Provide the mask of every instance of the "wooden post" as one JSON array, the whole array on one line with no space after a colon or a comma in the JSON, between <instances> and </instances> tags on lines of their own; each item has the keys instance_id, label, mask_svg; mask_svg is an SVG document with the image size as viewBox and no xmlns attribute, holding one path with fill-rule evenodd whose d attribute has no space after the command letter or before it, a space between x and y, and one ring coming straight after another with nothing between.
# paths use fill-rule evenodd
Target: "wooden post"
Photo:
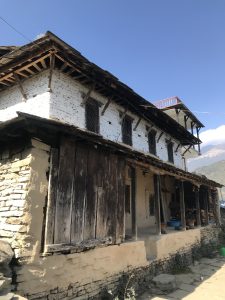
<instances>
[{"instance_id":1,"label":"wooden post","mask_svg":"<svg viewBox=\"0 0 225 300\"><path fill-rule=\"evenodd\" d=\"M133 238L137 239L137 227L136 210L136 172L135 168L131 167L131 210L132 228L132 234Z\"/></svg>"},{"instance_id":2,"label":"wooden post","mask_svg":"<svg viewBox=\"0 0 225 300\"><path fill-rule=\"evenodd\" d=\"M156 174L154 174L154 182L155 200L155 210L156 228L156 234L161 234L161 220L160 203L160 175Z\"/></svg>"},{"instance_id":3,"label":"wooden post","mask_svg":"<svg viewBox=\"0 0 225 300\"><path fill-rule=\"evenodd\" d=\"M197 226L201 226L201 222L200 209L199 194L199 189L197 186L195 189L195 193L196 209L196 216Z\"/></svg>"},{"instance_id":4,"label":"wooden post","mask_svg":"<svg viewBox=\"0 0 225 300\"><path fill-rule=\"evenodd\" d=\"M204 193L204 209L205 211L206 225L210 224L209 223L209 213L208 215L209 209L209 205L208 207L209 199L209 190L205 190Z\"/></svg>"},{"instance_id":5,"label":"wooden post","mask_svg":"<svg viewBox=\"0 0 225 300\"><path fill-rule=\"evenodd\" d=\"M180 181L179 187L180 199L180 204L181 220L181 225L183 230L186 230L186 225L185 210L184 194L184 185L183 181Z\"/></svg>"}]
</instances>

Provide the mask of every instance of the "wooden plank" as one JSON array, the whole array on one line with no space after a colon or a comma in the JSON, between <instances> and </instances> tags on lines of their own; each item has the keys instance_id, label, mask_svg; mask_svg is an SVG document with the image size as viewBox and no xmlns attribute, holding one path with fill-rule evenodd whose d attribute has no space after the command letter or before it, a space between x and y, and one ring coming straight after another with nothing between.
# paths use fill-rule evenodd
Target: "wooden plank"
<instances>
[{"instance_id":1,"label":"wooden plank","mask_svg":"<svg viewBox=\"0 0 225 300\"><path fill-rule=\"evenodd\" d=\"M117 171L117 223L116 221L117 226L116 233L116 243L120 243L124 241L125 239L125 190L125 160L122 158L118 158Z\"/></svg>"},{"instance_id":2,"label":"wooden plank","mask_svg":"<svg viewBox=\"0 0 225 300\"><path fill-rule=\"evenodd\" d=\"M86 208L85 215L84 236L84 240L89 239L95 238L96 228L96 213L97 187L98 187L97 183L97 179L98 165L99 155L97 151L94 147L90 147L89 150L88 154L87 173L87 195Z\"/></svg>"},{"instance_id":3,"label":"wooden plank","mask_svg":"<svg viewBox=\"0 0 225 300\"><path fill-rule=\"evenodd\" d=\"M111 237L106 237L102 239L92 239L80 242L81 243L63 244L64 243L56 244L50 244L46 245L46 252L49 253L61 253L59 252L65 253L63 252L70 253L77 253L93 249L96 247L101 247L111 245L112 243Z\"/></svg>"},{"instance_id":4,"label":"wooden plank","mask_svg":"<svg viewBox=\"0 0 225 300\"><path fill-rule=\"evenodd\" d=\"M136 240L137 238L137 227L136 210L136 172L135 168L131 167L131 209L132 227L132 235Z\"/></svg>"},{"instance_id":5,"label":"wooden plank","mask_svg":"<svg viewBox=\"0 0 225 300\"><path fill-rule=\"evenodd\" d=\"M160 202L160 175L156 174L154 174L154 184L155 202L155 210L156 228L156 234L161 234L161 219Z\"/></svg>"},{"instance_id":6,"label":"wooden plank","mask_svg":"<svg viewBox=\"0 0 225 300\"><path fill-rule=\"evenodd\" d=\"M186 230L186 226L185 209L184 192L184 185L183 181L180 181L179 184L179 190L180 200L180 204L181 220L181 225L183 230Z\"/></svg>"},{"instance_id":7,"label":"wooden plank","mask_svg":"<svg viewBox=\"0 0 225 300\"><path fill-rule=\"evenodd\" d=\"M115 243L116 241L117 220L117 200L118 196L117 183L117 177L118 159L117 155L113 154L110 154L109 159L109 171L108 175L109 187L109 193L107 199L108 220L107 224L108 228L107 235L112 237L112 242Z\"/></svg>"},{"instance_id":8,"label":"wooden plank","mask_svg":"<svg viewBox=\"0 0 225 300\"><path fill-rule=\"evenodd\" d=\"M98 168L96 176L97 176L96 180L97 184L96 193L96 226L95 237L98 238L103 238L107 235L107 231L108 227L107 228L108 216L108 208L107 204L109 195L109 176L108 178L109 170L109 154L106 152L99 149L98 150Z\"/></svg>"},{"instance_id":9,"label":"wooden plank","mask_svg":"<svg viewBox=\"0 0 225 300\"><path fill-rule=\"evenodd\" d=\"M51 148L50 161L50 170L49 175L48 196L47 206L46 217L45 238L45 245L52 244L54 243L54 229L55 219L56 199L57 195L58 179L59 156L59 150L55 148Z\"/></svg>"},{"instance_id":10,"label":"wooden plank","mask_svg":"<svg viewBox=\"0 0 225 300\"><path fill-rule=\"evenodd\" d=\"M87 169L88 147L80 144L76 146L75 166L74 187L73 198L72 209L71 232L71 243L78 242L82 242L84 233L84 228L86 197L87 197L86 192Z\"/></svg>"},{"instance_id":11,"label":"wooden plank","mask_svg":"<svg viewBox=\"0 0 225 300\"><path fill-rule=\"evenodd\" d=\"M71 221L72 206L73 190L74 174L75 164L75 142L65 137L61 139L60 149L59 166L57 198L56 201L56 207L55 230L55 243L70 243Z\"/></svg>"},{"instance_id":12,"label":"wooden plank","mask_svg":"<svg viewBox=\"0 0 225 300\"><path fill-rule=\"evenodd\" d=\"M197 226L201 226L201 222L200 207L199 192L199 188L197 187L195 187L195 194L196 210L196 220Z\"/></svg>"}]
</instances>

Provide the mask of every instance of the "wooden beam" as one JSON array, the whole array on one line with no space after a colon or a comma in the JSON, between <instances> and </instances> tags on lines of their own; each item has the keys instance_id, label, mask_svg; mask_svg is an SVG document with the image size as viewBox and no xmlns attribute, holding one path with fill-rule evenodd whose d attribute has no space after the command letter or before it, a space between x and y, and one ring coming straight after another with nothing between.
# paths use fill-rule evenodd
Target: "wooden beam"
<instances>
[{"instance_id":1,"label":"wooden beam","mask_svg":"<svg viewBox=\"0 0 225 300\"><path fill-rule=\"evenodd\" d=\"M50 68L49 77L48 88L49 92L52 92L51 84L52 82L52 78L53 72L55 65L55 53L52 53L50 57Z\"/></svg>"},{"instance_id":2,"label":"wooden beam","mask_svg":"<svg viewBox=\"0 0 225 300\"><path fill-rule=\"evenodd\" d=\"M21 93L23 97L23 100L26 101L27 100L27 96L23 88L23 86L20 79L19 78L18 74L16 73L14 73L14 77L16 81L17 82Z\"/></svg>"},{"instance_id":3,"label":"wooden beam","mask_svg":"<svg viewBox=\"0 0 225 300\"><path fill-rule=\"evenodd\" d=\"M175 154L176 153L181 145L182 144L178 144L178 145L175 150Z\"/></svg>"},{"instance_id":4,"label":"wooden beam","mask_svg":"<svg viewBox=\"0 0 225 300\"><path fill-rule=\"evenodd\" d=\"M142 119L141 117L140 117L135 125L133 130L136 131L136 130Z\"/></svg>"},{"instance_id":5,"label":"wooden beam","mask_svg":"<svg viewBox=\"0 0 225 300\"><path fill-rule=\"evenodd\" d=\"M48 68L47 67L46 62L45 64L45 59L44 59L40 61L41 64L44 69Z\"/></svg>"},{"instance_id":6,"label":"wooden beam","mask_svg":"<svg viewBox=\"0 0 225 300\"><path fill-rule=\"evenodd\" d=\"M189 149L193 146L191 145L183 152L182 157L188 150L189 152Z\"/></svg>"},{"instance_id":7,"label":"wooden beam","mask_svg":"<svg viewBox=\"0 0 225 300\"><path fill-rule=\"evenodd\" d=\"M156 234L160 235L161 233L161 220L160 203L160 175L156 174L154 174L154 184L155 202L155 210L156 228Z\"/></svg>"},{"instance_id":8,"label":"wooden beam","mask_svg":"<svg viewBox=\"0 0 225 300\"><path fill-rule=\"evenodd\" d=\"M163 131L162 131L159 136L157 140L157 144L158 143L164 133Z\"/></svg>"},{"instance_id":9,"label":"wooden beam","mask_svg":"<svg viewBox=\"0 0 225 300\"><path fill-rule=\"evenodd\" d=\"M184 183L185 182L181 181L179 183L179 189L180 201L180 205L181 221L181 225L183 230L186 230L186 226L185 209L184 192Z\"/></svg>"},{"instance_id":10,"label":"wooden beam","mask_svg":"<svg viewBox=\"0 0 225 300\"><path fill-rule=\"evenodd\" d=\"M201 226L201 221L200 208L199 193L199 188L197 187L195 187L195 195L196 211L196 218L197 226Z\"/></svg>"},{"instance_id":11,"label":"wooden beam","mask_svg":"<svg viewBox=\"0 0 225 300\"><path fill-rule=\"evenodd\" d=\"M41 72L43 70L36 64L38 63L34 63L33 66L33 67L37 69L37 71Z\"/></svg>"},{"instance_id":12,"label":"wooden beam","mask_svg":"<svg viewBox=\"0 0 225 300\"><path fill-rule=\"evenodd\" d=\"M36 60L23 67L19 68L16 71L12 72L8 73L10 74L4 75L4 76L0 78L0 82L1 82L6 79L13 76L14 73L18 71L22 71L25 70L30 67L33 66L34 63L37 63L46 58L50 56L52 54L50 53L55 53L53 52L51 52Z\"/></svg>"},{"instance_id":13,"label":"wooden beam","mask_svg":"<svg viewBox=\"0 0 225 300\"><path fill-rule=\"evenodd\" d=\"M103 116L106 110L110 104L112 100L113 97L112 97L108 98L108 99L103 108L101 114Z\"/></svg>"},{"instance_id":14,"label":"wooden beam","mask_svg":"<svg viewBox=\"0 0 225 300\"><path fill-rule=\"evenodd\" d=\"M66 70L66 68L68 65L66 62L61 66L60 71L63 71L65 68Z\"/></svg>"}]
</instances>

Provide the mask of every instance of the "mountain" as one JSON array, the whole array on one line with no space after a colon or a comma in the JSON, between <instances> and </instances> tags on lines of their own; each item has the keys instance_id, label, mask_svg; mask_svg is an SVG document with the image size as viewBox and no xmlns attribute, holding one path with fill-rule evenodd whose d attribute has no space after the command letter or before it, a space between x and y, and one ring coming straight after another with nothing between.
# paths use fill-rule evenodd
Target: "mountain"
<instances>
[{"instance_id":1,"label":"mountain","mask_svg":"<svg viewBox=\"0 0 225 300\"><path fill-rule=\"evenodd\" d=\"M218 145L208 145L202 148L202 153L200 156L188 160L188 170L191 172L195 171L195 170L205 166L208 166L212 164L220 161L225 160L225 144L222 144Z\"/></svg>"},{"instance_id":2,"label":"mountain","mask_svg":"<svg viewBox=\"0 0 225 300\"><path fill-rule=\"evenodd\" d=\"M213 180L225 185L225 144L222 144L218 145L208 145L202 148L202 155L199 156L195 158L191 159L188 160L188 170L195 173L202 174ZM225 188L222 188L221 191L222 197L220 194L220 198L225 199Z\"/></svg>"},{"instance_id":3,"label":"mountain","mask_svg":"<svg viewBox=\"0 0 225 300\"><path fill-rule=\"evenodd\" d=\"M199 168L195 170L195 174L196 173L202 174L206 176L210 179L218 182L224 185L225 185L225 160L223 160L218 162L210 164L210 165ZM222 199L225 199L225 188L222 188L221 191L222 195Z\"/></svg>"}]
</instances>

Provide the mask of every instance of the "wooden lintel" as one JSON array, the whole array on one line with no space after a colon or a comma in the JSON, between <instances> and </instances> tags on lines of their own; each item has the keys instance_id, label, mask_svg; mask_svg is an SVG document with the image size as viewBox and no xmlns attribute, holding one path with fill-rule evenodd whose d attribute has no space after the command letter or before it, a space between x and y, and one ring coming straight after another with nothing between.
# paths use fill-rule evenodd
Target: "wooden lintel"
<instances>
[{"instance_id":1,"label":"wooden lintel","mask_svg":"<svg viewBox=\"0 0 225 300\"><path fill-rule=\"evenodd\" d=\"M162 131L159 136L157 140L157 144L158 143L164 133L163 131Z\"/></svg>"},{"instance_id":2,"label":"wooden lintel","mask_svg":"<svg viewBox=\"0 0 225 300\"><path fill-rule=\"evenodd\" d=\"M19 87L19 88L25 102L27 100L27 96L23 88L22 82L21 81L17 73L12 74L14 75L15 80L17 83Z\"/></svg>"},{"instance_id":3,"label":"wooden lintel","mask_svg":"<svg viewBox=\"0 0 225 300\"><path fill-rule=\"evenodd\" d=\"M178 145L175 150L175 154L176 153L181 145L182 144L178 144Z\"/></svg>"},{"instance_id":4,"label":"wooden lintel","mask_svg":"<svg viewBox=\"0 0 225 300\"><path fill-rule=\"evenodd\" d=\"M110 97L106 103L105 104L102 110L101 115L103 116L106 110L111 102L113 97Z\"/></svg>"},{"instance_id":5,"label":"wooden lintel","mask_svg":"<svg viewBox=\"0 0 225 300\"><path fill-rule=\"evenodd\" d=\"M189 152L189 149L193 146L191 145L183 152L182 156L184 156L184 155L188 150Z\"/></svg>"},{"instance_id":6,"label":"wooden lintel","mask_svg":"<svg viewBox=\"0 0 225 300\"><path fill-rule=\"evenodd\" d=\"M52 80L53 71L55 66L55 54L53 53L51 53L50 60L50 70L49 77L48 88L49 92L52 92L51 86Z\"/></svg>"},{"instance_id":7,"label":"wooden lintel","mask_svg":"<svg viewBox=\"0 0 225 300\"><path fill-rule=\"evenodd\" d=\"M95 88L95 83L91 85L87 93L85 94L83 94L83 100L81 104L81 106L84 106L89 98L91 97L91 94Z\"/></svg>"},{"instance_id":8,"label":"wooden lintel","mask_svg":"<svg viewBox=\"0 0 225 300\"><path fill-rule=\"evenodd\" d=\"M135 125L133 130L136 131L137 128L140 123L142 118L140 117Z\"/></svg>"}]
</instances>

